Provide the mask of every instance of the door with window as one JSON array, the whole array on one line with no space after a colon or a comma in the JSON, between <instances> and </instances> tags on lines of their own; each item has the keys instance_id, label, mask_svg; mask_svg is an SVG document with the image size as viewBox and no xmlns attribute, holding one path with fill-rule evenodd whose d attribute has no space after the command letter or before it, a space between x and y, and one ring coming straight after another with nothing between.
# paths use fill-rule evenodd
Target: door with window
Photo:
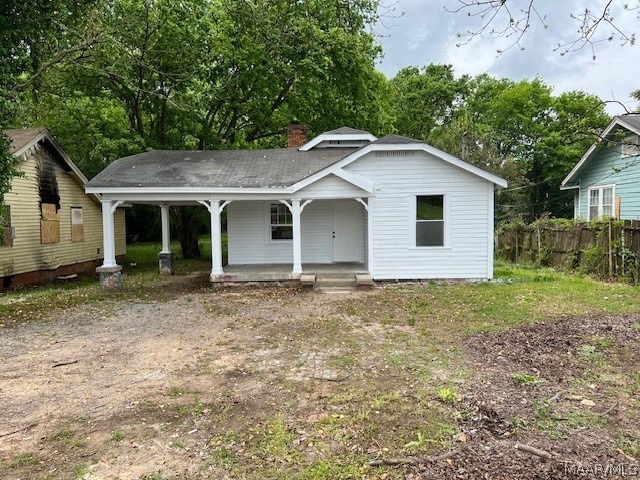
<instances>
[{"instance_id":1,"label":"door with window","mask_svg":"<svg viewBox=\"0 0 640 480\"><path fill-rule=\"evenodd\" d=\"M363 233L363 208L361 204L354 200L338 200L333 202L333 230L332 234L333 240L333 262L361 262L364 260L363 251L364 242Z\"/></svg>"}]
</instances>

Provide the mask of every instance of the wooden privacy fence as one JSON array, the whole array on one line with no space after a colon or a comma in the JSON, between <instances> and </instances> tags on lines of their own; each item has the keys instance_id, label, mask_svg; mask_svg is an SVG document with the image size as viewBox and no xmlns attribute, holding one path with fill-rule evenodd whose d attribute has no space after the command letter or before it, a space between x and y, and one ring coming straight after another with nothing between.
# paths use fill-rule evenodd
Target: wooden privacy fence
<instances>
[{"instance_id":1,"label":"wooden privacy fence","mask_svg":"<svg viewBox=\"0 0 640 480\"><path fill-rule=\"evenodd\" d=\"M617 279L627 281L636 284L640 282L640 221L624 221L614 220L585 223L561 222L550 220L541 220L530 225L514 223L505 225L498 229L496 251L498 257L515 263L526 262L547 266L567 271L576 271L593 275L599 278L612 280Z\"/></svg>"}]
</instances>

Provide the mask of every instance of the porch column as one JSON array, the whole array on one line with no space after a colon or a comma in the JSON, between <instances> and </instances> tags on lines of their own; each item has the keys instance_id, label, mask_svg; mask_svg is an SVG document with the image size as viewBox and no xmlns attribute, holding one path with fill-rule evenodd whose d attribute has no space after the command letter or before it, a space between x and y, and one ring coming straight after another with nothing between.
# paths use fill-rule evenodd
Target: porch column
<instances>
[{"instance_id":1,"label":"porch column","mask_svg":"<svg viewBox=\"0 0 640 480\"><path fill-rule=\"evenodd\" d=\"M208 208L211 216L211 232L212 254L212 264L211 279L224 273L222 266L222 238L221 233L220 200L211 200Z\"/></svg>"},{"instance_id":2,"label":"porch column","mask_svg":"<svg viewBox=\"0 0 640 480\"><path fill-rule=\"evenodd\" d=\"M174 273L173 264L174 256L171 251L170 240L170 228L169 205L165 205L161 205L162 239L162 250L158 253L159 265L159 273L162 275L171 275Z\"/></svg>"},{"instance_id":3,"label":"porch column","mask_svg":"<svg viewBox=\"0 0 640 480\"><path fill-rule=\"evenodd\" d=\"M292 224L293 256L293 274L302 274L301 253L301 201L298 199L293 199L291 203L291 209L293 225Z\"/></svg>"},{"instance_id":4,"label":"porch column","mask_svg":"<svg viewBox=\"0 0 640 480\"><path fill-rule=\"evenodd\" d=\"M112 210L113 204L114 202L110 200L101 201L102 207L103 233L103 251L104 249L103 267L113 267L117 265L115 257L115 235L114 216Z\"/></svg>"},{"instance_id":5,"label":"porch column","mask_svg":"<svg viewBox=\"0 0 640 480\"><path fill-rule=\"evenodd\" d=\"M115 252L115 237L114 214L116 208L121 202L115 202L111 200L104 200L101 202L102 208L103 232L103 252L104 256L102 265L96 269L100 277L100 282L102 286L108 288L118 287L122 284L121 273L122 267L116 263Z\"/></svg>"}]
</instances>

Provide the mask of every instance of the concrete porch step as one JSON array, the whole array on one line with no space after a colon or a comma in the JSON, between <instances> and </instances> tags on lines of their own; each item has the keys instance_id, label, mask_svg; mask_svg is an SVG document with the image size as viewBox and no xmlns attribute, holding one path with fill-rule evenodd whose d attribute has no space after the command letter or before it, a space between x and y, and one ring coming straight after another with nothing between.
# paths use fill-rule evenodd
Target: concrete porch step
<instances>
[{"instance_id":1,"label":"concrete porch step","mask_svg":"<svg viewBox=\"0 0 640 480\"><path fill-rule=\"evenodd\" d=\"M355 288L357 285L355 274L346 275L322 274L316 275L315 288L326 288L330 287L351 288Z\"/></svg>"},{"instance_id":2,"label":"concrete porch step","mask_svg":"<svg viewBox=\"0 0 640 480\"><path fill-rule=\"evenodd\" d=\"M360 287L372 287L374 283L370 274L362 272L332 272L330 273L320 273L303 276L302 280L304 285L312 285L317 289L354 289Z\"/></svg>"}]
</instances>

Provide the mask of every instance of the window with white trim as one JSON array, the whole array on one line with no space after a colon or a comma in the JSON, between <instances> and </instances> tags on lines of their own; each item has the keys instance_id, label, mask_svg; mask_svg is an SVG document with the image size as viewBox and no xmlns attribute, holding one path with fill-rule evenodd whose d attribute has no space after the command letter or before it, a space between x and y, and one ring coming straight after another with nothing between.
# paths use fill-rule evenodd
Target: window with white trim
<instances>
[{"instance_id":1,"label":"window with white trim","mask_svg":"<svg viewBox=\"0 0 640 480\"><path fill-rule=\"evenodd\" d=\"M615 196L614 188L613 184L604 186L591 187L589 190L589 220L594 220L613 216Z\"/></svg>"},{"instance_id":2,"label":"window with white trim","mask_svg":"<svg viewBox=\"0 0 640 480\"><path fill-rule=\"evenodd\" d=\"M293 218L291 213L286 205L281 203L272 203L270 206L270 239L273 241L292 240L293 236Z\"/></svg>"},{"instance_id":3,"label":"window with white trim","mask_svg":"<svg viewBox=\"0 0 640 480\"><path fill-rule=\"evenodd\" d=\"M83 211L82 207L71 207L71 242L84 242L84 228Z\"/></svg>"},{"instance_id":4,"label":"window with white trim","mask_svg":"<svg viewBox=\"0 0 640 480\"><path fill-rule=\"evenodd\" d=\"M444 246L445 229L444 206L444 195L426 195L416 197L416 247L439 246Z\"/></svg>"},{"instance_id":5,"label":"window with white trim","mask_svg":"<svg viewBox=\"0 0 640 480\"><path fill-rule=\"evenodd\" d=\"M621 156L624 157L635 156L640 154L640 136L632 134L624 137L621 144Z\"/></svg>"}]
</instances>

